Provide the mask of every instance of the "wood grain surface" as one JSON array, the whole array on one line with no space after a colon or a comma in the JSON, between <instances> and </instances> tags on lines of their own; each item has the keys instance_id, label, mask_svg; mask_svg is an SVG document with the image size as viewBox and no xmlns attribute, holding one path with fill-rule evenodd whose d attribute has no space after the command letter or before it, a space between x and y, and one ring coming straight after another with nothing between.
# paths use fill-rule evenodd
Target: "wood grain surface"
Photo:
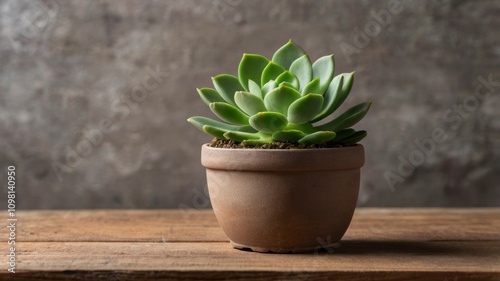
<instances>
[{"instance_id":1,"label":"wood grain surface","mask_svg":"<svg viewBox=\"0 0 500 281\"><path fill-rule=\"evenodd\" d=\"M262 254L232 249L211 210L150 210L46 211L18 211L17 238L17 274L8 273L6 268L0 272L0 280L227 280L327 280L336 279L363 280L500 280L500 209L378 209L358 208L351 225L339 247L329 252L324 250L309 254ZM8 232L6 228L0 231L0 236L4 244L2 256L6 258ZM319 241L329 239L320 237Z\"/></svg>"}]
</instances>

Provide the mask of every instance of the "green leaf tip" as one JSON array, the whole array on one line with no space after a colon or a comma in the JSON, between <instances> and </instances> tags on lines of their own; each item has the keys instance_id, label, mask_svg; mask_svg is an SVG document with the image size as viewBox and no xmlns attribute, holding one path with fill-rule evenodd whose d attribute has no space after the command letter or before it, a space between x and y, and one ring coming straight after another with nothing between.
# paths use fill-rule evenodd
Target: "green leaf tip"
<instances>
[{"instance_id":1,"label":"green leaf tip","mask_svg":"<svg viewBox=\"0 0 500 281\"><path fill-rule=\"evenodd\" d=\"M281 130L283 131L278 131L274 133L273 132L272 138L275 140L279 141L296 143L301 139L307 135L303 132L299 130Z\"/></svg>"},{"instance_id":2,"label":"green leaf tip","mask_svg":"<svg viewBox=\"0 0 500 281\"><path fill-rule=\"evenodd\" d=\"M197 91L200 97L204 103L208 105L213 102L223 102L225 101L216 90L209 88L197 88Z\"/></svg>"},{"instance_id":3,"label":"green leaf tip","mask_svg":"<svg viewBox=\"0 0 500 281\"><path fill-rule=\"evenodd\" d=\"M238 78L232 75L226 74L221 74L211 78L215 89L226 102L232 105L235 105L234 99L234 95L236 91L243 91L245 90L241 85Z\"/></svg>"},{"instance_id":4,"label":"green leaf tip","mask_svg":"<svg viewBox=\"0 0 500 281\"><path fill-rule=\"evenodd\" d=\"M290 68L290 72L297 77L298 83L300 87L296 88L301 90L312 80L313 72L312 65L308 55L306 54L297 59L291 64Z\"/></svg>"},{"instance_id":5,"label":"green leaf tip","mask_svg":"<svg viewBox=\"0 0 500 281\"><path fill-rule=\"evenodd\" d=\"M244 54L240 62L238 69L238 77L241 84L245 90L250 91L249 84L249 79L257 83L259 87L262 86L261 79L262 74L264 70L269 63L269 61L266 57L256 54Z\"/></svg>"},{"instance_id":6,"label":"green leaf tip","mask_svg":"<svg viewBox=\"0 0 500 281\"><path fill-rule=\"evenodd\" d=\"M324 100L323 96L316 94L308 94L293 102L289 107L287 116L290 123L298 124L302 124L306 123L312 119L320 111Z\"/></svg>"},{"instance_id":7,"label":"green leaf tip","mask_svg":"<svg viewBox=\"0 0 500 281\"><path fill-rule=\"evenodd\" d=\"M367 132L363 130L359 131L358 131L343 139L339 141L338 142L345 145L348 144L354 144L362 140L367 136Z\"/></svg>"},{"instance_id":8,"label":"green leaf tip","mask_svg":"<svg viewBox=\"0 0 500 281\"><path fill-rule=\"evenodd\" d=\"M266 95L264 99L264 103L266 107L269 111L278 112L286 116L288 113L288 109L291 104L302 96L300 93L294 89L285 85L280 85L280 86L272 90Z\"/></svg>"},{"instance_id":9,"label":"green leaf tip","mask_svg":"<svg viewBox=\"0 0 500 281\"><path fill-rule=\"evenodd\" d=\"M347 110L339 116L333 120L316 128L319 130L327 130L336 131L351 127L357 123L366 115L368 111L371 106L371 102L365 102L352 107Z\"/></svg>"},{"instance_id":10,"label":"green leaf tip","mask_svg":"<svg viewBox=\"0 0 500 281\"><path fill-rule=\"evenodd\" d=\"M286 44L279 48L274 54L272 58L272 61L280 65L284 68L288 70L293 62L300 57L306 54L306 52L300 47L291 40L289 40Z\"/></svg>"},{"instance_id":11,"label":"green leaf tip","mask_svg":"<svg viewBox=\"0 0 500 281\"><path fill-rule=\"evenodd\" d=\"M249 117L238 108L227 103L219 102L215 102L210 104L210 108L214 114L224 121L232 124L243 125L247 125Z\"/></svg>"},{"instance_id":12,"label":"green leaf tip","mask_svg":"<svg viewBox=\"0 0 500 281\"><path fill-rule=\"evenodd\" d=\"M266 111L266 108L262 99L259 97L251 93L243 91L237 91L235 94L235 101L239 108L244 112L249 115L253 115L261 111Z\"/></svg>"},{"instance_id":13,"label":"green leaf tip","mask_svg":"<svg viewBox=\"0 0 500 281\"><path fill-rule=\"evenodd\" d=\"M298 142L305 145L312 145L325 143L335 138L336 133L331 131L319 131L311 134L307 135L299 140Z\"/></svg>"},{"instance_id":14,"label":"green leaf tip","mask_svg":"<svg viewBox=\"0 0 500 281\"><path fill-rule=\"evenodd\" d=\"M285 116L279 113L275 112L260 112L250 117L249 122L252 127L257 130L261 132L269 134L274 132L279 131L285 128L288 122Z\"/></svg>"},{"instance_id":15,"label":"green leaf tip","mask_svg":"<svg viewBox=\"0 0 500 281\"><path fill-rule=\"evenodd\" d=\"M229 131L225 133L224 133L223 137L227 139L230 139L234 141L241 142L248 140L259 139L259 137L258 135L254 133L250 133L235 131Z\"/></svg>"},{"instance_id":16,"label":"green leaf tip","mask_svg":"<svg viewBox=\"0 0 500 281\"><path fill-rule=\"evenodd\" d=\"M323 94L328 87L333 77L334 72L335 68L335 64L333 55L328 56L324 56L315 61L312 66L313 78L320 78L320 87L319 94Z\"/></svg>"}]
</instances>

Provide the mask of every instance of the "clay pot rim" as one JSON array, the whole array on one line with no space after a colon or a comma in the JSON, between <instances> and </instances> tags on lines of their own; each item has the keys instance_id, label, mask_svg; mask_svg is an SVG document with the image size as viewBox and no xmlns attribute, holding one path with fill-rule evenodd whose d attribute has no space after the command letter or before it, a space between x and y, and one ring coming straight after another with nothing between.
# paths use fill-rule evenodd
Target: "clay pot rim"
<instances>
[{"instance_id":1,"label":"clay pot rim","mask_svg":"<svg viewBox=\"0 0 500 281\"><path fill-rule=\"evenodd\" d=\"M208 169L239 171L314 171L359 169L364 163L364 148L360 143L353 146L334 148L300 149L234 149L209 147L207 144L202 145L201 161L203 166Z\"/></svg>"}]
</instances>

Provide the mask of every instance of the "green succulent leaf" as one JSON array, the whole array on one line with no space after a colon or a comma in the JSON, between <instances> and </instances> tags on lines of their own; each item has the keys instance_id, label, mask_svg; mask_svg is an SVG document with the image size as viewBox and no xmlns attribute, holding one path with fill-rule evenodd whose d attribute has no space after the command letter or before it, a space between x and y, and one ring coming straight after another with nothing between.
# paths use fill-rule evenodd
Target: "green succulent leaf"
<instances>
[{"instance_id":1,"label":"green succulent leaf","mask_svg":"<svg viewBox=\"0 0 500 281\"><path fill-rule=\"evenodd\" d=\"M273 80L271 80L265 84L262 88L261 90L262 94L262 97L265 98L265 97L269 92L277 87L277 85L275 81Z\"/></svg>"},{"instance_id":2,"label":"green succulent leaf","mask_svg":"<svg viewBox=\"0 0 500 281\"><path fill-rule=\"evenodd\" d=\"M335 138L335 132L329 131L319 131L308 135L300 139L298 142L305 145L320 144L325 143Z\"/></svg>"},{"instance_id":3,"label":"green succulent leaf","mask_svg":"<svg viewBox=\"0 0 500 281\"><path fill-rule=\"evenodd\" d=\"M254 54L244 54L239 65L238 72L239 80L241 85L248 91L250 90L249 85L249 80L260 83L260 81L264 68L268 65L269 61L266 57L260 55Z\"/></svg>"},{"instance_id":4,"label":"green succulent leaf","mask_svg":"<svg viewBox=\"0 0 500 281\"><path fill-rule=\"evenodd\" d=\"M215 102L210 104L210 108L214 114L218 116L222 120L229 123L233 124L244 125L248 125L249 116L248 116L235 106L226 103L220 102Z\"/></svg>"},{"instance_id":5,"label":"green succulent leaf","mask_svg":"<svg viewBox=\"0 0 500 281\"><path fill-rule=\"evenodd\" d=\"M336 132L336 136L335 137L332 141L337 142L343 141L342 140L347 138L356 132L355 130L351 128L346 128L348 129L343 129Z\"/></svg>"},{"instance_id":6,"label":"green succulent leaf","mask_svg":"<svg viewBox=\"0 0 500 281\"><path fill-rule=\"evenodd\" d=\"M315 78L306 85L302 90L302 95L305 95L311 93L316 94L320 94L320 82L319 78Z\"/></svg>"},{"instance_id":7,"label":"green succulent leaf","mask_svg":"<svg viewBox=\"0 0 500 281\"><path fill-rule=\"evenodd\" d=\"M344 139L340 141L339 142L343 144L354 144L360 141L366 137L367 136L367 132L363 130L356 132L347 138Z\"/></svg>"},{"instance_id":8,"label":"green succulent leaf","mask_svg":"<svg viewBox=\"0 0 500 281\"><path fill-rule=\"evenodd\" d=\"M317 127L318 130L327 130L336 131L351 127L361 120L366 114L371 106L371 102L365 102L352 107L342 114L333 120L323 125Z\"/></svg>"},{"instance_id":9,"label":"green succulent leaf","mask_svg":"<svg viewBox=\"0 0 500 281\"><path fill-rule=\"evenodd\" d=\"M218 92L213 89L209 88L197 88L197 91L204 103L208 105L213 102L225 102L225 100L220 96Z\"/></svg>"},{"instance_id":10,"label":"green succulent leaf","mask_svg":"<svg viewBox=\"0 0 500 281\"><path fill-rule=\"evenodd\" d=\"M333 79L328 88L325 94L325 101L321 113L311 122L316 122L328 116L338 109L346 99L350 92L352 88L354 81L354 72L352 73L344 73L337 76Z\"/></svg>"},{"instance_id":11,"label":"green succulent leaf","mask_svg":"<svg viewBox=\"0 0 500 281\"><path fill-rule=\"evenodd\" d=\"M282 130L288 123L288 122L285 116L279 113L275 112L260 112L250 117L249 122L252 127L260 132L267 133L271 133Z\"/></svg>"},{"instance_id":12,"label":"green succulent leaf","mask_svg":"<svg viewBox=\"0 0 500 281\"><path fill-rule=\"evenodd\" d=\"M336 107L335 109L339 107L345 100L349 94L352 88L354 81L354 76L355 72L351 72L353 73L345 73L341 74L343 78L343 82L342 91L341 97L339 99L336 103ZM335 77L334 79L335 80L335 78L339 79L339 78Z\"/></svg>"},{"instance_id":13,"label":"green succulent leaf","mask_svg":"<svg viewBox=\"0 0 500 281\"><path fill-rule=\"evenodd\" d=\"M279 141L296 143L301 139L307 135L303 132L299 130L281 130L283 131L278 131L274 133L273 132L272 138L275 140Z\"/></svg>"},{"instance_id":14,"label":"green succulent leaf","mask_svg":"<svg viewBox=\"0 0 500 281\"><path fill-rule=\"evenodd\" d=\"M264 103L268 111L278 112L284 115L287 115L289 106L295 101L301 97L300 93L294 89L284 85L282 85L274 89L267 93L264 99Z\"/></svg>"},{"instance_id":15,"label":"green succulent leaf","mask_svg":"<svg viewBox=\"0 0 500 281\"><path fill-rule=\"evenodd\" d=\"M243 126L238 126L225 123L205 117L199 116L194 116L186 120L192 124L201 131L206 132L216 137L222 136L222 134L228 131L233 131L254 132L258 132L249 125ZM217 129L223 133L219 135L215 135L208 132L203 128L207 126Z\"/></svg>"},{"instance_id":16,"label":"green succulent leaf","mask_svg":"<svg viewBox=\"0 0 500 281\"><path fill-rule=\"evenodd\" d=\"M297 124L302 124L307 122L311 120L321 109L324 100L323 96L316 94L308 94L293 102L289 107L287 116L290 123Z\"/></svg>"},{"instance_id":17,"label":"green succulent leaf","mask_svg":"<svg viewBox=\"0 0 500 281\"><path fill-rule=\"evenodd\" d=\"M281 84L279 83L286 82L292 85L294 89L298 89L299 85L299 81L298 81L297 77L290 72L288 71L286 71L284 72L276 78L276 83Z\"/></svg>"},{"instance_id":18,"label":"green succulent leaf","mask_svg":"<svg viewBox=\"0 0 500 281\"><path fill-rule=\"evenodd\" d=\"M295 86L292 84L288 82L282 82L278 85L280 86L284 86L295 89Z\"/></svg>"},{"instance_id":19,"label":"green succulent leaf","mask_svg":"<svg viewBox=\"0 0 500 281\"><path fill-rule=\"evenodd\" d=\"M230 75L226 74L222 74L212 78L213 84L215 88L222 98L228 103L232 105L235 105L234 99L234 95L236 91L244 91L244 90L239 81L237 77Z\"/></svg>"},{"instance_id":20,"label":"green succulent leaf","mask_svg":"<svg viewBox=\"0 0 500 281\"><path fill-rule=\"evenodd\" d=\"M333 54L328 56L325 56L320 58L314 62L312 67L313 71L313 78L320 78L320 90L319 94L323 94L328 87L333 77L335 66Z\"/></svg>"},{"instance_id":21,"label":"green succulent leaf","mask_svg":"<svg viewBox=\"0 0 500 281\"><path fill-rule=\"evenodd\" d=\"M227 131L223 129L207 125L204 125L202 129L204 132L217 138L222 140L226 139L224 136L224 135Z\"/></svg>"},{"instance_id":22,"label":"green succulent leaf","mask_svg":"<svg viewBox=\"0 0 500 281\"><path fill-rule=\"evenodd\" d=\"M353 84L354 86L354 73L356 72L353 72L349 73L342 73L342 75L344 78L344 85L342 88L342 92L347 92L343 94L347 97L351 91L352 87Z\"/></svg>"},{"instance_id":23,"label":"green succulent leaf","mask_svg":"<svg viewBox=\"0 0 500 281\"><path fill-rule=\"evenodd\" d=\"M276 51L272 58L272 61L282 66L286 69L288 69L295 60L306 54L304 50L300 47L290 40L286 43L286 44Z\"/></svg>"},{"instance_id":24,"label":"green succulent leaf","mask_svg":"<svg viewBox=\"0 0 500 281\"><path fill-rule=\"evenodd\" d=\"M339 79L334 79L326 91L324 95L324 102L321 110L319 114L315 118L310 121L312 122L316 122L325 118L333 113L338 106L340 100L344 98L342 96L343 78L341 75Z\"/></svg>"},{"instance_id":25,"label":"green succulent leaf","mask_svg":"<svg viewBox=\"0 0 500 281\"><path fill-rule=\"evenodd\" d=\"M268 81L272 80L276 80L277 77L282 74L285 70L283 67L274 62L270 61L266 67L264 69L262 73L261 80L261 85L265 85Z\"/></svg>"},{"instance_id":26,"label":"green succulent leaf","mask_svg":"<svg viewBox=\"0 0 500 281\"><path fill-rule=\"evenodd\" d=\"M249 80L249 92L260 98L262 98L262 92L260 87L257 83L252 80Z\"/></svg>"},{"instance_id":27,"label":"green succulent leaf","mask_svg":"<svg viewBox=\"0 0 500 281\"><path fill-rule=\"evenodd\" d=\"M267 144L272 143L272 139L270 137L269 139L265 139L251 140L245 140L240 143L244 146L261 146Z\"/></svg>"},{"instance_id":28,"label":"green succulent leaf","mask_svg":"<svg viewBox=\"0 0 500 281\"><path fill-rule=\"evenodd\" d=\"M235 101L239 108L249 115L253 115L259 112L265 111L267 110L262 99L251 93L242 91L238 91L235 95Z\"/></svg>"},{"instance_id":29,"label":"green succulent leaf","mask_svg":"<svg viewBox=\"0 0 500 281\"><path fill-rule=\"evenodd\" d=\"M228 131L230 132L226 132L223 136L227 139L229 139L235 141L240 142L251 139L258 139L260 138L258 134L254 133L250 133L235 131Z\"/></svg>"},{"instance_id":30,"label":"green succulent leaf","mask_svg":"<svg viewBox=\"0 0 500 281\"><path fill-rule=\"evenodd\" d=\"M299 84L299 85L298 89L302 89L306 87L306 86L312 79L312 67L311 62L308 55L303 55L303 56L299 58L292 63L290 67L290 72L296 76L298 80Z\"/></svg>"}]
</instances>

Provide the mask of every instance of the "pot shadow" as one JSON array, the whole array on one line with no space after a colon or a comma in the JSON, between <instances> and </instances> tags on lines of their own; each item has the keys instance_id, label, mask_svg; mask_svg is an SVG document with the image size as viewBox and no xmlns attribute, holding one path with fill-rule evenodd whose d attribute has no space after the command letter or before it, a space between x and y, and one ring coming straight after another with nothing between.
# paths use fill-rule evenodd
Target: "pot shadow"
<instances>
[{"instance_id":1,"label":"pot shadow","mask_svg":"<svg viewBox=\"0 0 500 281\"><path fill-rule=\"evenodd\" d=\"M414 256L435 256L472 258L480 256L499 256L500 243L492 245L480 247L476 244L471 245L462 241L449 241L441 240L419 241L409 241L397 240L393 241L371 240L347 240L332 245L328 248L322 248L320 245L314 252L300 252L296 253L292 252L286 253L295 256L321 256L325 257L352 256L362 256L366 257L375 255L380 256ZM249 248L239 248L238 250L245 252L255 252ZM270 252L265 253L259 252L261 254L281 255L280 253Z\"/></svg>"},{"instance_id":2,"label":"pot shadow","mask_svg":"<svg viewBox=\"0 0 500 281\"><path fill-rule=\"evenodd\" d=\"M379 254L412 255L438 255L448 256L452 255L457 256L474 256L478 253L471 253L471 248L464 248L464 244L462 243L450 241L394 241L360 240L350 240L346 241L341 241L338 246L329 249L319 248L313 253L304 254L309 255L313 254L320 255L327 255L331 254L336 255L368 255Z\"/></svg>"}]
</instances>

